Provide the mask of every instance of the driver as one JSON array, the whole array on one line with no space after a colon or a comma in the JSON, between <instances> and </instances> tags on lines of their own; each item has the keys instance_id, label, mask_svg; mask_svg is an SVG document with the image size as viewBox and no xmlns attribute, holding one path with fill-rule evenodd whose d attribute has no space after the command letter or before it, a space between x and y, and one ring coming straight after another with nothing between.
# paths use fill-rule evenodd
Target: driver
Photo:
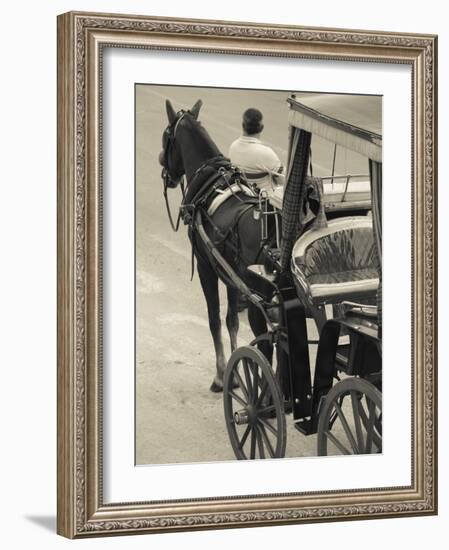
<instances>
[{"instance_id":1,"label":"driver","mask_svg":"<svg viewBox=\"0 0 449 550\"><path fill-rule=\"evenodd\" d=\"M231 144L228 155L232 163L240 169L251 183L255 184L259 191L263 190L270 194L276 186L284 184L283 167L278 155L274 152L272 148L262 142L260 138L263 127L263 116L260 110L253 108L249 108L243 113L242 128L242 135Z\"/></svg>"}]
</instances>

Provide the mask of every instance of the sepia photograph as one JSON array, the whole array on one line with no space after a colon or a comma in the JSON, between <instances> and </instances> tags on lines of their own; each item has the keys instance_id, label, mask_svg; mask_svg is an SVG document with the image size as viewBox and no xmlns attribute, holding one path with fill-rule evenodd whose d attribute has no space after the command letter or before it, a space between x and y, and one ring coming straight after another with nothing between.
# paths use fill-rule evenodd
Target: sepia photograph
<instances>
[{"instance_id":1,"label":"sepia photograph","mask_svg":"<svg viewBox=\"0 0 449 550\"><path fill-rule=\"evenodd\" d=\"M254 90L137 83L135 89L135 465L146 465L382 453L382 96L337 94L308 91Z\"/></svg>"},{"instance_id":2,"label":"sepia photograph","mask_svg":"<svg viewBox=\"0 0 449 550\"><path fill-rule=\"evenodd\" d=\"M67 12L58 18L58 533L71 538L431 515L437 513L436 278L436 35L100 13Z\"/></svg>"}]
</instances>

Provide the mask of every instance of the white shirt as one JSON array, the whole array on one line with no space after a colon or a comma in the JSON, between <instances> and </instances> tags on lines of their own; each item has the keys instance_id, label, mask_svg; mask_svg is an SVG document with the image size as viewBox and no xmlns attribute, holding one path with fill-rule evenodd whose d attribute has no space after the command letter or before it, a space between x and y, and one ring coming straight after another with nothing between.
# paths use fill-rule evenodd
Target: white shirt
<instances>
[{"instance_id":1,"label":"white shirt","mask_svg":"<svg viewBox=\"0 0 449 550\"><path fill-rule=\"evenodd\" d=\"M243 135L231 144L228 155L232 163L242 170L248 179L256 184L259 189L269 192L273 191L276 186L283 183L283 176L278 175L282 165L280 160L276 153L268 146L262 143L260 139L250 136ZM255 174L264 172L268 174L264 177L251 179L251 173Z\"/></svg>"}]
</instances>

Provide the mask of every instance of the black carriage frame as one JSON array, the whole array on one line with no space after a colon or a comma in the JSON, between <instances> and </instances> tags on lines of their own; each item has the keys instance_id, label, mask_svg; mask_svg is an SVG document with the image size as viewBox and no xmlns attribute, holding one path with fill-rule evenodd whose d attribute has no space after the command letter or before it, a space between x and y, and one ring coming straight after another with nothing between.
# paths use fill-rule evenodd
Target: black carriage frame
<instances>
[{"instance_id":1,"label":"black carriage frame","mask_svg":"<svg viewBox=\"0 0 449 550\"><path fill-rule=\"evenodd\" d=\"M259 458L282 457L285 451L285 434L276 434L281 440L275 452L270 448L269 457L264 456L262 439L269 445L264 428L271 428L266 417L292 412L294 427L304 435L318 434L318 454L327 454L327 437L343 454L372 452L372 444L376 443L377 453L382 451L381 404L382 376L381 326L381 205L382 171L381 159L369 159L370 171L371 205L380 280L379 289L375 297L377 307L335 300L341 306L335 309L340 315L330 320L326 319L325 302L316 305L299 291L293 281L290 266L293 241L310 229L310 224L301 225L300 214L307 199L304 189L310 168L311 132L301 129L296 150L289 162L293 167L287 181L287 217L282 219L283 239L280 251L266 247L266 260L264 265L255 265L248 268L250 290L231 270L227 269L228 274L238 288L264 313L269 331L249 344L263 349L263 345L276 346L276 376L281 392L277 395L271 395L271 400L282 400L276 407L263 407L265 419L260 417L261 398L257 388L260 376L257 371L264 358L256 358L257 367L248 357L249 349L237 349L229 360L224 387L224 410L229 435L237 458L248 458L242 450L251 428L256 432L252 437L250 458L256 458L255 448L259 446ZM291 107L340 131L349 133L377 148L381 147L381 136L322 114L306 107L293 98L288 100ZM351 395L356 433L353 437L340 406L345 395ZM328 431L339 415L352 450L348 450ZM353 384L341 384L341 393L338 389L329 398L336 403L325 402L336 378L339 382L341 373L356 378ZM361 206L358 202L352 209L330 209L329 218L359 214ZM231 402L236 399L243 405L234 388L237 384L241 386L248 402L245 408L234 411ZM319 339L313 342L308 335L307 318L314 318L319 330ZM309 343L318 344L313 385L309 349ZM246 384L242 377L237 383L232 373L243 358ZM241 438L240 444L236 442L235 424L250 425ZM368 403L369 417L363 412L360 402L364 392ZM223 268L223 260L210 241L209 249ZM324 211L324 200L322 192L316 212L317 219ZM272 209L266 208L259 212L263 220L274 213ZM277 310L277 323L273 323L268 311ZM349 343L339 344L342 331L349 339ZM323 407L327 409L328 419L320 418ZM366 440L362 434L362 423L367 431ZM267 380L259 392L267 391ZM258 380L250 381L250 371ZM267 372L266 365L261 370L262 375ZM329 410L333 405L335 409L330 415ZM375 408L381 411L376 417ZM285 424L280 427L285 433ZM200 235L207 240L204 232Z\"/></svg>"}]
</instances>

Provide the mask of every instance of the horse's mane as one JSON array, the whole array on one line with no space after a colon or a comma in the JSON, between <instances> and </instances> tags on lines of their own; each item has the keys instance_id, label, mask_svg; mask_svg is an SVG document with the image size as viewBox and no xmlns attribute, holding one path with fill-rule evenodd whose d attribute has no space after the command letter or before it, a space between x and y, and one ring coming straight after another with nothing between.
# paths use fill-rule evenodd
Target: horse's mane
<instances>
[{"instance_id":1,"label":"horse's mane","mask_svg":"<svg viewBox=\"0 0 449 550\"><path fill-rule=\"evenodd\" d=\"M197 173L198 168L202 167L208 160L223 156L218 147L204 126L197 120L188 115L180 124L179 129L183 131L183 159L185 172L187 176L188 185L187 187L185 201L189 202L197 193L202 187L204 183L217 169L213 166L208 166L202 169L201 174Z\"/></svg>"},{"instance_id":2,"label":"horse's mane","mask_svg":"<svg viewBox=\"0 0 449 550\"><path fill-rule=\"evenodd\" d=\"M211 158L222 154L218 147L206 129L201 122L197 120L190 116L188 116L183 120L181 124L183 128L189 129L187 125L189 125L191 129L195 130L198 137L198 141L205 145L209 151L203 149L203 154L206 155L210 154L210 157L205 155L205 159Z\"/></svg>"}]
</instances>

